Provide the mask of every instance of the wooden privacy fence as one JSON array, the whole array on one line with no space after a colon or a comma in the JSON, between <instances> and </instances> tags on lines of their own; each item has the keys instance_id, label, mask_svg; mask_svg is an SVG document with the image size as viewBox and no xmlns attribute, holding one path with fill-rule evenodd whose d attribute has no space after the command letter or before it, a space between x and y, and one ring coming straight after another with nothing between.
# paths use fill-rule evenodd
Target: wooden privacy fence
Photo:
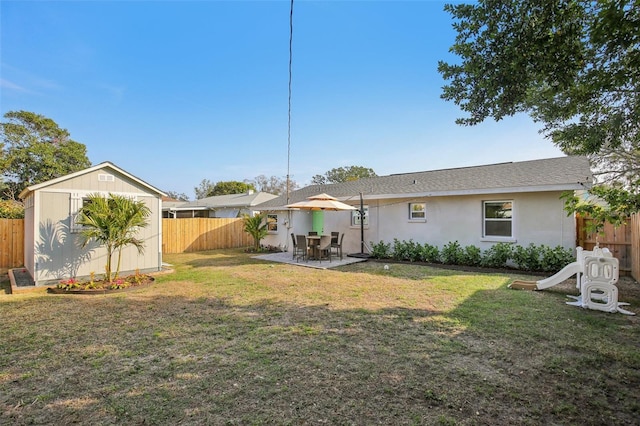
<instances>
[{"instance_id":1,"label":"wooden privacy fence","mask_svg":"<svg viewBox=\"0 0 640 426\"><path fill-rule=\"evenodd\" d=\"M15 268L23 265L24 253L24 219L0 219L0 268Z\"/></svg>"},{"instance_id":2,"label":"wooden privacy fence","mask_svg":"<svg viewBox=\"0 0 640 426\"><path fill-rule=\"evenodd\" d=\"M603 230L600 234L587 232L587 228L592 220L591 218L579 216L576 219L576 245L580 246L586 250L593 250L597 242L601 248L608 248L619 261L621 275L631 275L635 276L632 271L634 265L638 269L638 258L640 247L633 248L632 241L638 239L640 235L640 221L636 213L626 224L616 228L612 224L606 223Z\"/></svg>"},{"instance_id":3,"label":"wooden privacy fence","mask_svg":"<svg viewBox=\"0 0 640 426\"><path fill-rule=\"evenodd\" d=\"M191 219L163 219L163 253L175 253L199 251L223 248L235 248L251 246L253 242L252 238L243 230L244 226L242 219L201 218ZM590 219L581 217L577 217L577 239L576 244L588 250L592 250L597 241L602 247L608 247L620 261L621 273L630 273L636 281L640 281L640 214L634 214L627 224L617 229L610 225L605 226L604 236L589 235L586 230L586 225ZM24 221L20 219L0 219L0 268L11 268L23 266L24 244Z\"/></svg>"},{"instance_id":4,"label":"wooden privacy fence","mask_svg":"<svg viewBox=\"0 0 640 426\"><path fill-rule=\"evenodd\" d=\"M163 233L163 253L173 253L190 252L224 248L235 248L251 246L253 241L249 234L245 233L242 219L204 218L196 218L192 219L162 219ZM0 268L12 268L22 266L24 261L24 219L0 219Z\"/></svg>"},{"instance_id":5,"label":"wooden privacy fence","mask_svg":"<svg viewBox=\"0 0 640 426\"><path fill-rule=\"evenodd\" d=\"M162 219L163 253L173 253L192 252L224 248L235 248L251 246L253 242L252 237L244 231L244 224L242 219L209 218L187 218L183 219Z\"/></svg>"}]
</instances>

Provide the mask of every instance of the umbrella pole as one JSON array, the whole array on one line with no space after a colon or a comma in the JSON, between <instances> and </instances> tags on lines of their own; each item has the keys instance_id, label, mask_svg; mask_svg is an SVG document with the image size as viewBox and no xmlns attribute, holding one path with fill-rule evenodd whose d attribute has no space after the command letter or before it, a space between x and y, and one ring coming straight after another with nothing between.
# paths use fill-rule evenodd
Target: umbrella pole
<instances>
[{"instance_id":1,"label":"umbrella pole","mask_svg":"<svg viewBox=\"0 0 640 426\"><path fill-rule=\"evenodd\" d=\"M360 192L360 224L361 244L361 248L360 253L364 255L364 209L362 192Z\"/></svg>"},{"instance_id":2,"label":"umbrella pole","mask_svg":"<svg viewBox=\"0 0 640 426\"><path fill-rule=\"evenodd\" d=\"M360 192L360 207L359 211L360 215L360 228L361 244L361 248L360 252L346 255L350 257L363 258L367 258L371 256L364 251L365 244L364 243L364 218L365 216L364 211L363 196Z\"/></svg>"}]
</instances>

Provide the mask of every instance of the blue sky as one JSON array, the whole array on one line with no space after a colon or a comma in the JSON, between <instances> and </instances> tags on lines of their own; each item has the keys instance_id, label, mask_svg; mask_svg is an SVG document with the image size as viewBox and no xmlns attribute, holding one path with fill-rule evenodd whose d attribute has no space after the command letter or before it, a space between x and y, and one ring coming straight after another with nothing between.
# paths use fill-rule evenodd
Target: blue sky
<instances>
[{"instance_id":1,"label":"blue sky","mask_svg":"<svg viewBox=\"0 0 640 426\"><path fill-rule=\"evenodd\" d=\"M182 192L194 198L194 188L204 179L219 181L252 179L259 175L285 177L287 173L287 113L289 41L289 1L1 1L0 113L21 109L45 115L70 131L72 139L86 144L91 163L110 161L162 190ZM334 168L355 165L370 167L379 175L562 156L561 152L538 133L539 126L525 115L471 127L460 127L453 121L463 113L453 104L439 99L444 82L437 71L437 60L456 61L448 51L456 35L441 1L296 1L294 6L292 109L290 163L290 177L303 186L309 184L312 176Z\"/></svg>"}]
</instances>

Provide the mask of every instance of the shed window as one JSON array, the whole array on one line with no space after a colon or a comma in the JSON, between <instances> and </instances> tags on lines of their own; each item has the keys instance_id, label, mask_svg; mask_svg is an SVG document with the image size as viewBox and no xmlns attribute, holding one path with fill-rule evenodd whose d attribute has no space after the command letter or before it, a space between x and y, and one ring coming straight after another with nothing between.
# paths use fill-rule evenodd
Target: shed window
<instances>
[{"instance_id":1,"label":"shed window","mask_svg":"<svg viewBox=\"0 0 640 426\"><path fill-rule=\"evenodd\" d=\"M77 233L82 231L83 227L77 223L79 216L80 211L82 208L86 199L79 194L73 193L70 198L70 224L69 228L72 233Z\"/></svg>"},{"instance_id":2,"label":"shed window","mask_svg":"<svg viewBox=\"0 0 640 426\"><path fill-rule=\"evenodd\" d=\"M85 193L72 193L70 197L70 224L69 228L71 233L77 233L81 232L84 228L83 226L77 223L79 218L80 213L83 207L90 203L89 194ZM126 195L130 198L135 201L137 201L137 196L133 195ZM106 197L109 195L101 193L101 196Z\"/></svg>"}]
</instances>

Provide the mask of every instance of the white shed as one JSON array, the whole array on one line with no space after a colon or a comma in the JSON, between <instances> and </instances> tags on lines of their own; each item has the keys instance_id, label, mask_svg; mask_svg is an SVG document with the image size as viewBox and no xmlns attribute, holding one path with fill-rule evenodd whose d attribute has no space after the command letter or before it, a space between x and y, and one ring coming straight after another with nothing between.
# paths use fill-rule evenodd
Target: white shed
<instances>
[{"instance_id":1,"label":"white shed","mask_svg":"<svg viewBox=\"0 0 640 426\"><path fill-rule=\"evenodd\" d=\"M25 243L24 264L37 285L46 285L64 279L74 277L80 278L87 277L92 273L99 275L103 274L106 263L106 250L96 244L90 244L82 248L79 236L80 227L74 221L88 194L117 194L143 201L151 211L150 222L147 227L140 229L138 236L144 241L144 253L140 255L135 247L125 247L123 251L121 269L122 274L138 271L144 273L162 270L162 228L161 217L163 192L109 162L105 162L95 166L45 182L28 187L19 195L25 206Z\"/></svg>"}]
</instances>

